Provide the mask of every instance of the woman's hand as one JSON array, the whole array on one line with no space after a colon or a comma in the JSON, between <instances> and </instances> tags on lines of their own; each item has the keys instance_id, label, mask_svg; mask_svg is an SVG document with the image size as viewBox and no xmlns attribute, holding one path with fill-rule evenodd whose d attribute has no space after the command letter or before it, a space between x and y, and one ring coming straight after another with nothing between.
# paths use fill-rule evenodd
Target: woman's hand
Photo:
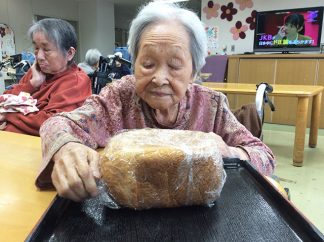
<instances>
[{"instance_id":1,"label":"woman's hand","mask_svg":"<svg viewBox=\"0 0 324 242\"><path fill-rule=\"evenodd\" d=\"M5 121L5 114L1 113L0 114L0 123Z\"/></svg>"},{"instance_id":2,"label":"woman's hand","mask_svg":"<svg viewBox=\"0 0 324 242\"><path fill-rule=\"evenodd\" d=\"M0 130L4 130L6 127L6 123L5 114L1 113L0 114Z\"/></svg>"},{"instance_id":3,"label":"woman's hand","mask_svg":"<svg viewBox=\"0 0 324 242\"><path fill-rule=\"evenodd\" d=\"M283 26L281 26L277 34L280 38L281 39L285 37L286 35L286 31L285 33L286 27L284 24Z\"/></svg>"},{"instance_id":4,"label":"woman's hand","mask_svg":"<svg viewBox=\"0 0 324 242\"><path fill-rule=\"evenodd\" d=\"M54 164L52 175L52 181L59 195L63 197L68 198L74 201L81 201L89 197L93 197L99 194L96 184L96 179L100 179L99 167L98 169L99 158L99 154L94 150L82 144L70 142L65 145L53 156Z\"/></svg>"},{"instance_id":5,"label":"woman's hand","mask_svg":"<svg viewBox=\"0 0 324 242\"><path fill-rule=\"evenodd\" d=\"M46 75L42 72L41 71L38 66L37 61L35 61L31 68L32 72L32 79L30 81L31 85L35 88L36 88L40 87L43 82L45 81L46 77Z\"/></svg>"},{"instance_id":6,"label":"woman's hand","mask_svg":"<svg viewBox=\"0 0 324 242\"><path fill-rule=\"evenodd\" d=\"M229 146L225 143L221 136L215 134L215 136L217 143L217 147L221 153L222 154L222 158L238 158L242 160L248 160L250 159L248 155L242 148Z\"/></svg>"}]
</instances>

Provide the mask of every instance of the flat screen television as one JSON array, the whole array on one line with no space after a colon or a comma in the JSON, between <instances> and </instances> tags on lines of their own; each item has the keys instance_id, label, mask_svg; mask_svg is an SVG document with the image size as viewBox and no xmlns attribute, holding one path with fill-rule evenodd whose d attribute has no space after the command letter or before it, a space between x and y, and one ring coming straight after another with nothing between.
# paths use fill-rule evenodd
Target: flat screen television
<instances>
[{"instance_id":1,"label":"flat screen television","mask_svg":"<svg viewBox=\"0 0 324 242\"><path fill-rule=\"evenodd\" d=\"M257 12L256 19L256 27L254 35L254 52L280 52L285 53L307 51L319 51L320 49L321 36L323 20L323 7L307 7L309 8L289 9L283 10L263 11Z\"/></svg>"}]
</instances>

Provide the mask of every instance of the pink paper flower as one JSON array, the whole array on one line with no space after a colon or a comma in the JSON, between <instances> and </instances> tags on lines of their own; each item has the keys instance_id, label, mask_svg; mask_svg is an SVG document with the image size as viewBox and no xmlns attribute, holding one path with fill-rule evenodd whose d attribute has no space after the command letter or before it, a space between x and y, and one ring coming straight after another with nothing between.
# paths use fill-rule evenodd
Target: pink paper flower
<instances>
[{"instance_id":1,"label":"pink paper flower","mask_svg":"<svg viewBox=\"0 0 324 242\"><path fill-rule=\"evenodd\" d=\"M245 39L246 35L245 33L248 29L248 26L246 25L242 25L242 22L241 21L237 21L234 27L231 28L230 31L233 35L233 39L236 40L240 39L238 38Z\"/></svg>"},{"instance_id":2,"label":"pink paper flower","mask_svg":"<svg viewBox=\"0 0 324 242\"><path fill-rule=\"evenodd\" d=\"M212 1L208 1L207 6L206 5L203 9L203 12L206 13L206 18L208 19L212 19L210 18L215 17L215 19L218 15L218 12L217 12L220 7L220 5L218 4L214 4L214 2Z\"/></svg>"},{"instance_id":3,"label":"pink paper flower","mask_svg":"<svg viewBox=\"0 0 324 242\"><path fill-rule=\"evenodd\" d=\"M240 10L244 10L246 8L252 8L253 6L253 1L251 0L235 0L236 3L239 4L239 8Z\"/></svg>"}]
</instances>

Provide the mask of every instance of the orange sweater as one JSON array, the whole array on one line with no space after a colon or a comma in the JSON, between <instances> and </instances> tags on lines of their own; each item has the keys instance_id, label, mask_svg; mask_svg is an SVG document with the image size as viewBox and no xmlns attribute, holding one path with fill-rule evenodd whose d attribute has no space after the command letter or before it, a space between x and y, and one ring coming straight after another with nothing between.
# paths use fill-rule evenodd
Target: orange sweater
<instances>
[{"instance_id":1,"label":"orange sweater","mask_svg":"<svg viewBox=\"0 0 324 242\"><path fill-rule=\"evenodd\" d=\"M40 87L35 89L30 83L32 75L31 69L27 72L17 85L14 86L13 89L5 91L5 94L13 94L18 95L21 91L30 93L33 98L37 100L37 107L40 111L24 115L21 113L7 113L5 118L7 125L4 131L8 131L39 136L39 130L42 123L52 115L65 111L71 111L82 105L86 98L91 95L91 82L88 76L79 68L74 64L64 72L52 76L49 80L46 80Z\"/></svg>"}]
</instances>

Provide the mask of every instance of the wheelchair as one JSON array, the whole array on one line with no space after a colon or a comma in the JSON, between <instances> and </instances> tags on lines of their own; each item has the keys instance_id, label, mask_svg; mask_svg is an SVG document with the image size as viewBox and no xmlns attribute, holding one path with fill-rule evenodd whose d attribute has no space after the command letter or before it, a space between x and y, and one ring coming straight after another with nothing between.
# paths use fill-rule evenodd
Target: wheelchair
<instances>
[{"instance_id":1,"label":"wheelchair","mask_svg":"<svg viewBox=\"0 0 324 242\"><path fill-rule=\"evenodd\" d=\"M246 127L254 136L258 138L263 139L263 135L262 128L264 121L264 108L267 103L272 111L275 111L275 106L268 97L268 93L270 93L273 91L273 87L269 84L264 82L262 82L256 85L256 90L255 103L246 104L235 110L233 112L238 121Z\"/></svg>"},{"instance_id":2,"label":"wheelchair","mask_svg":"<svg viewBox=\"0 0 324 242\"><path fill-rule=\"evenodd\" d=\"M95 94L99 94L102 88L113 81L115 74L114 76L113 70L115 66L117 61L128 66L130 69L131 65L131 62L127 60L122 58L118 55L114 54L116 55L110 55L106 58L102 56L100 57L99 62L99 66L98 70L93 73L88 75L90 77L92 85L92 93Z\"/></svg>"}]
</instances>

